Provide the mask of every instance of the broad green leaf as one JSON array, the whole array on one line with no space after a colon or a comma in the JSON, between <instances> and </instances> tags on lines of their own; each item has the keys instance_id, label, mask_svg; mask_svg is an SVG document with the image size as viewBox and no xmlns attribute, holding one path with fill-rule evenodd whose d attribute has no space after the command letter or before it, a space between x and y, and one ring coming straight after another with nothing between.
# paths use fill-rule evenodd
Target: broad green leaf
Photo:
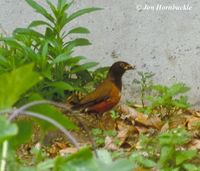
<instances>
[{"instance_id":1,"label":"broad green leaf","mask_svg":"<svg viewBox=\"0 0 200 171\"><path fill-rule=\"evenodd\" d=\"M1 75L0 76L0 109L3 109L11 107L19 100L20 96L37 83L41 80L41 78L38 74L33 71L33 66L34 65L30 64L21 67L9 73L5 73Z\"/></svg>"},{"instance_id":2,"label":"broad green leaf","mask_svg":"<svg viewBox=\"0 0 200 171\"><path fill-rule=\"evenodd\" d=\"M37 171L39 170L34 167L22 167L17 171Z\"/></svg>"},{"instance_id":3,"label":"broad green leaf","mask_svg":"<svg viewBox=\"0 0 200 171\"><path fill-rule=\"evenodd\" d=\"M72 58L71 58L66 61L66 65L68 66L72 66L77 65L77 63L81 60L86 59L86 57L82 56L76 56Z\"/></svg>"},{"instance_id":4,"label":"broad green leaf","mask_svg":"<svg viewBox=\"0 0 200 171\"><path fill-rule=\"evenodd\" d=\"M57 82L53 82L48 84L48 86L56 87L57 88L63 90L74 91L75 89L76 88L71 85L65 82L61 81Z\"/></svg>"},{"instance_id":5,"label":"broad green leaf","mask_svg":"<svg viewBox=\"0 0 200 171\"><path fill-rule=\"evenodd\" d=\"M87 34L85 33L90 33L90 32L87 28L83 27L78 27L74 28L68 32L68 34L77 33L82 33Z\"/></svg>"},{"instance_id":6,"label":"broad green leaf","mask_svg":"<svg viewBox=\"0 0 200 171\"><path fill-rule=\"evenodd\" d=\"M79 66L73 68L71 71L72 74L75 73L85 70L89 69L98 65L98 63L94 62L90 62L83 64Z\"/></svg>"},{"instance_id":7,"label":"broad green leaf","mask_svg":"<svg viewBox=\"0 0 200 171\"><path fill-rule=\"evenodd\" d=\"M156 166L156 163L152 160L146 158L139 152L134 152L131 156L131 160L134 160L132 161L146 168L151 168Z\"/></svg>"},{"instance_id":8,"label":"broad green leaf","mask_svg":"<svg viewBox=\"0 0 200 171\"><path fill-rule=\"evenodd\" d=\"M78 38L80 39L76 39L72 42L75 43L75 46L84 46L91 45L91 42L90 44L89 40L82 38Z\"/></svg>"},{"instance_id":9,"label":"broad green leaf","mask_svg":"<svg viewBox=\"0 0 200 171\"><path fill-rule=\"evenodd\" d=\"M100 162L101 161L106 164L108 164L108 165L112 163L112 159L111 155L107 150L103 149L99 149L97 152Z\"/></svg>"},{"instance_id":10,"label":"broad green leaf","mask_svg":"<svg viewBox=\"0 0 200 171\"><path fill-rule=\"evenodd\" d=\"M38 164L37 166L37 170L40 171L46 171L52 169L54 166L55 160L51 159L49 159L45 160L45 161Z\"/></svg>"},{"instance_id":11,"label":"broad green leaf","mask_svg":"<svg viewBox=\"0 0 200 171\"><path fill-rule=\"evenodd\" d=\"M47 104L41 104L43 105L38 105L31 108L30 111L36 112L55 120L56 121L61 124L61 125L67 129L72 130L77 128L74 123L67 118L59 109L51 105ZM43 120L35 119L36 120L39 125L40 123L41 128L45 131L49 130L50 129L55 128L54 126L49 123ZM30 97L29 101L43 100L43 98L38 94L34 94Z\"/></svg>"},{"instance_id":12,"label":"broad green leaf","mask_svg":"<svg viewBox=\"0 0 200 171\"><path fill-rule=\"evenodd\" d=\"M58 0L57 7L58 10L61 11L62 11L63 6L66 4L66 0Z\"/></svg>"},{"instance_id":13,"label":"broad green leaf","mask_svg":"<svg viewBox=\"0 0 200 171\"><path fill-rule=\"evenodd\" d=\"M199 171L200 169L200 167L196 166L196 165L188 163L184 164L183 165L184 169L186 169L188 171Z\"/></svg>"},{"instance_id":14,"label":"broad green leaf","mask_svg":"<svg viewBox=\"0 0 200 171\"><path fill-rule=\"evenodd\" d=\"M17 124L18 128L18 134L16 136L12 137L11 141L10 142L13 147L16 148L20 145L28 142L31 138L33 130L33 121L31 120L27 120L27 119L25 120L21 120L14 122Z\"/></svg>"},{"instance_id":15,"label":"broad green leaf","mask_svg":"<svg viewBox=\"0 0 200 171\"><path fill-rule=\"evenodd\" d=\"M190 136L188 132L183 128L179 128L181 127L174 129L173 129L164 133L162 133L159 137L159 141L161 145L181 145L186 143L190 140Z\"/></svg>"},{"instance_id":16,"label":"broad green leaf","mask_svg":"<svg viewBox=\"0 0 200 171\"><path fill-rule=\"evenodd\" d=\"M66 43L67 46L73 46L71 47L82 46L86 46L91 45L91 44L88 39L81 38L77 38L79 39L76 39L72 41Z\"/></svg>"},{"instance_id":17,"label":"broad green leaf","mask_svg":"<svg viewBox=\"0 0 200 171\"><path fill-rule=\"evenodd\" d=\"M19 50L23 49L23 48L22 44L13 38L0 38L0 41L3 41L8 45Z\"/></svg>"},{"instance_id":18,"label":"broad green leaf","mask_svg":"<svg viewBox=\"0 0 200 171\"><path fill-rule=\"evenodd\" d=\"M44 36L40 33L36 31L29 28L18 28L14 30L14 34L18 33L19 34L24 34L28 36L40 38L44 38Z\"/></svg>"},{"instance_id":19,"label":"broad green leaf","mask_svg":"<svg viewBox=\"0 0 200 171\"><path fill-rule=\"evenodd\" d=\"M82 9L78 11L77 11L69 16L66 21L66 23L67 23L78 17L88 13L93 12L99 10L103 9L102 8L98 8L92 7L93 8L88 8Z\"/></svg>"},{"instance_id":20,"label":"broad green leaf","mask_svg":"<svg viewBox=\"0 0 200 171\"><path fill-rule=\"evenodd\" d=\"M143 157L141 157L139 161L138 161L140 165L146 168L151 168L156 166L156 164L153 160L147 159Z\"/></svg>"},{"instance_id":21,"label":"broad green leaf","mask_svg":"<svg viewBox=\"0 0 200 171\"><path fill-rule=\"evenodd\" d=\"M58 63L63 62L70 59L71 57L72 59L71 55L68 54L68 53L64 53L59 55L53 60L53 63Z\"/></svg>"},{"instance_id":22,"label":"broad green leaf","mask_svg":"<svg viewBox=\"0 0 200 171\"><path fill-rule=\"evenodd\" d=\"M126 171L133 171L134 165L134 164L127 159L123 158L121 159L119 159L113 162L109 165L99 164L100 171L113 171L111 170L116 171L123 171L121 170Z\"/></svg>"},{"instance_id":23,"label":"broad green leaf","mask_svg":"<svg viewBox=\"0 0 200 171\"><path fill-rule=\"evenodd\" d=\"M12 137L18 133L18 129L16 124L10 123L4 116L0 116L0 143L1 143L6 140Z\"/></svg>"},{"instance_id":24,"label":"broad green leaf","mask_svg":"<svg viewBox=\"0 0 200 171\"><path fill-rule=\"evenodd\" d=\"M32 8L36 10L36 12L40 13L42 15L52 22L54 22L54 18L47 12L45 8L44 8L33 0L26 0L26 1Z\"/></svg>"},{"instance_id":25,"label":"broad green leaf","mask_svg":"<svg viewBox=\"0 0 200 171\"><path fill-rule=\"evenodd\" d=\"M8 66L8 61L4 56L0 55L0 65L4 67Z\"/></svg>"},{"instance_id":26,"label":"broad green leaf","mask_svg":"<svg viewBox=\"0 0 200 171\"><path fill-rule=\"evenodd\" d=\"M169 165L169 161L174 159L172 158L174 155L175 150L173 146L163 146L161 149L160 160L159 161L159 165L162 167L168 166Z\"/></svg>"},{"instance_id":27,"label":"broad green leaf","mask_svg":"<svg viewBox=\"0 0 200 171\"><path fill-rule=\"evenodd\" d=\"M51 27L52 29L52 26L47 22L40 20L34 20L36 21L32 21L30 25L28 26L29 28L34 27L45 25Z\"/></svg>"},{"instance_id":28,"label":"broad green leaf","mask_svg":"<svg viewBox=\"0 0 200 171\"><path fill-rule=\"evenodd\" d=\"M186 151L187 150L183 151L176 152L176 164L179 165L183 163L184 161L189 160L196 156L197 154L197 150L188 150Z\"/></svg>"},{"instance_id":29,"label":"broad green leaf","mask_svg":"<svg viewBox=\"0 0 200 171\"><path fill-rule=\"evenodd\" d=\"M84 171L101 171L94 159L92 153L90 149L86 148L79 150L77 153L73 154L68 157L64 158L57 158L56 163L55 161L55 166L54 170L65 171Z\"/></svg>"}]
</instances>

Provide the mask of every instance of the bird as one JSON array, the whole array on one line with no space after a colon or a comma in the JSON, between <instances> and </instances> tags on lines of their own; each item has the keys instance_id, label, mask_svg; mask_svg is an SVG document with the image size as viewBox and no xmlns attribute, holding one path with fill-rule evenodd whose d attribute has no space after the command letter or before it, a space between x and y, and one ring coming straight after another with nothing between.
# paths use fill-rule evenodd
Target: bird
<instances>
[{"instance_id":1,"label":"bird","mask_svg":"<svg viewBox=\"0 0 200 171\"><path fill-rule=\"evenodd\" d=\"M122 84L122 77L124 73L128 70L135 69L135 66L133 66L126 62L122 61L118 61L113 64L110 68L107 75L106 79L101 82L96 88L96 89L87 95L82 98L78 103L73 106L72 105L72 110L78 110L80 109L88 113L90 113L101 114L110 110L115 106L117 105L120 100L121 96Z\"/></svg>"}]
</instances>

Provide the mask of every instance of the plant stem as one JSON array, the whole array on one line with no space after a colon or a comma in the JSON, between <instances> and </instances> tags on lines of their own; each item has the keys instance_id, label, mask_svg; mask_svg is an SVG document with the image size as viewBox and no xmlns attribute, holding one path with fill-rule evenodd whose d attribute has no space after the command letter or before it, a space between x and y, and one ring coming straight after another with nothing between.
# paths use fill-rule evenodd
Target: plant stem
<instances>
[{"instance_id":1,"label":"plant stem","mask_svg":"<svg viewBox=\"0 0 200 171\"><path fill-rule=\"evenodd\" d=\"M5 171L6 169L6 161L8 150L8 141L7 140L3 142L2 152L2 156L1 161L0 171Z\"/></svg>"}]
</instances>

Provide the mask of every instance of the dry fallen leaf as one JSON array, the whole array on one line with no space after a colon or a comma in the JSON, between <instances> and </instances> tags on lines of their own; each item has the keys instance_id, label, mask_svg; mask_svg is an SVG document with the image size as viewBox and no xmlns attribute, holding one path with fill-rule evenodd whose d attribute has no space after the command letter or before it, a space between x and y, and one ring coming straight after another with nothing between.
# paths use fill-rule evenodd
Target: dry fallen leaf
<instances>
[{"instance_id":1,"label":"dry fallen leaf","mask_svg":"<svg viewBox=\"0 0 200 171\"><path fill-rule=\"evenodd\" d=\"M140 113L135 120L136 122L141 124L145 126L152 127L158 129L158 130L161 129L161 128L163 124L161 120L158 116L154 115L150 116L143 114Z\"/></svg>"},{"instance_id":2,"label":"dry fallen leaf","mask_svg":"<svg viewBox=\"0 0 200 171\"><path fill-rule=\"evenodd\" d=\"M192 149L196 149L200 150L200 139L194 139L191 141L190 142L188 145L188 148Z\"/></svg>"},{"instance_id":3,"label":"dry fallen leaf","mask_svg":"<svg viewBox=\"0 0 200 171\"><path fill-rule=\"evenodd\" d=\"M196 124L199 123L200 123L200 118L192 116L190 117L188 117L186 121L187 125L186 123L188 130L192 130L197 129L197 126L195 126L195 122Z\"/></svg>"},{"instance_id":4,"label":"dry fallen leaf","mask_svg":"<svg viewBox=\"0 0 200 171\"><path fill-rule=\"evenodd\" d=\"M78 151L77 148L71 147L67 148L66 148L59 151L60 155L63 156L67 154L71 154L74 153Z\"/></svg>"},{"instance_id":5,"label":"dry fallen leaf","mask_svg":"<svg viewBox=\"0 0 200 171\"><path fill-rule=\"evenodd\" d=\"M122 119L127 119L125 118L134 119L138 116L138 112L133 108L128 106L128 105L122 104L124 105L120 105L117 110L122 116Z\"/></svg>"},{"instance_id":6,"label":"dry fallen leaf","mask_svg":"<svg viewBox=\"0 0 200 171\"><path fill-rule=\"evenodd\" d=\"M114 142L113 138L112 138L108 136L105 138L105 148L109 150L115 151L119 149L115 143Z\"/></svg>"},{"instance_id":7,"label":"dry fallen leaf","mask_svg":"<svg viewBox=\"0 0 200 171\"><path fill-rule=\"evenodd\" d=\"M166 132L169 128L169 123L167 121L162 127L160 130L160 133L162 133Z\"/></svg>"}]
</instances>

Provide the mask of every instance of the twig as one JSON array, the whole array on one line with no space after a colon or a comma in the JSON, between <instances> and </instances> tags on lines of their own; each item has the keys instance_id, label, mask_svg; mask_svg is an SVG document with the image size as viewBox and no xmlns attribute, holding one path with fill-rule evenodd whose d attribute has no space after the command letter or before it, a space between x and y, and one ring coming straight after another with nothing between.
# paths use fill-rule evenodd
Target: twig
<instances>
[{"instance_id":1,"label":"twig","mask_svg":"<svg viewBox=\"0 0 200 171\"><path fill-rule=\"evenodd\" d=\"M16 110L10 115L9 120L11 120L17 116L18 116L19 113L23 113L23 111L24 111L31 107L36 105L47 104L51 104L58 107L65 109L65 113L67 111L71 113L71 117L72 116L81 124L83 128L88 134L89 140L90 140L92 145L92 150L93 148L96 157L98 157L96 149L96 144L90 133L89 129L82 123L81 119L80 119L76 116L77 112L77 111L70 110L72 109L64 104L51 101L45 100L41 100L39 101L34 101L27 104L23 106Z\"/></svg>"},{"instance_id":2,"label":"twig","mask_svg":"<svg viewBox=\"0 0 200 171\"><path fill-rule=\"evenodd\" d=\"M67 130L60 124L56 121L46 116L42 115L41 114L29 111L23 111L23 114L38 118L46 121L52 124L63 132L66 136L77 149L81 149L80 148L77 141L76 140L70 133L68 130ZM14 119L13 116L11 120ZM16 116L18 116L17 114Z\"/></svg>"},{"instance_id":3,"label":"twig","mask_svg":"<svg viewBox=\"0 0 200 171\"><path fill-rule=\"evenodd\" d=\"M19 113L21 113L29 108L33 106L44 104L50 104L54 105L58 107L64 108L69 111L71 111L69 107L67 107L63 104L58 103L46 100L42 100L38 101L34 101L27 104L23 106L18 109L17 109L10 115L9 120L11 120L16 117Z\"/></svg>"}]
</instances>

